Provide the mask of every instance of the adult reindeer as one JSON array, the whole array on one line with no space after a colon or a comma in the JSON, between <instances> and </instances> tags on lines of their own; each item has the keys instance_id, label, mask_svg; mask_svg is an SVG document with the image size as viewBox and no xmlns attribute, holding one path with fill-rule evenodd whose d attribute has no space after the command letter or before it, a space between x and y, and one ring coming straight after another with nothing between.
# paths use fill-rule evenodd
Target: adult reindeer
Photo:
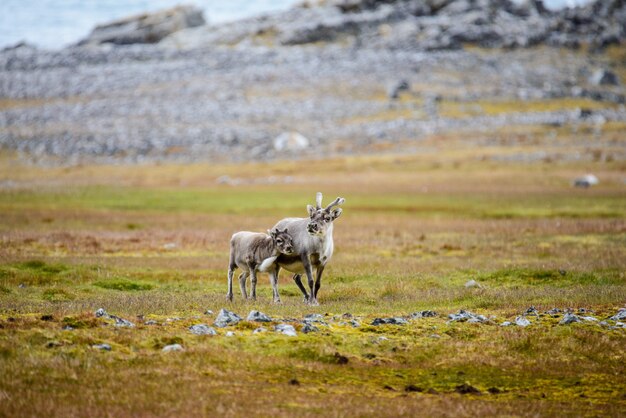
<instances>
[{"instance_id":1,"label":"adult reindeer","mask_svg":"<svg viewBox=\"0 0 626 418\"><path fill-rule=\"evenodd\" d=\"M338 197L326 208L322 208L322 194L318 192L316 196L316 206L307 205L309 218L286 218L278 222L273 229L288 229L292 238L293 254L280 254L276 260L277 267L295 273L293 279L303 293L306 302L313 305L318 305L317 296L321 283L321 279L325 266L332 257L334 248L333 237L333 221L341 215L342 209L337 207L345 202L345 199ZM303 285L301 279L303 272L307 277L310 294ZM313 274L313 268L316 275L314 281Z\"/></svg>"}]
</instances>

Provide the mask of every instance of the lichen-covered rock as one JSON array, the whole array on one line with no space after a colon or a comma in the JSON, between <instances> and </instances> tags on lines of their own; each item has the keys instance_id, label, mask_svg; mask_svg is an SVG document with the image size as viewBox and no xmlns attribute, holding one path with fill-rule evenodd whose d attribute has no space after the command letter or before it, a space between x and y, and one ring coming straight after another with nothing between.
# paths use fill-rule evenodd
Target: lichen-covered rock
<instances>
[{"instance_id":1,"label":"lichen-covered rock","mask_svg":"<svg viewBox=\"0 0 626 418\"><path fill-rule=\"evenodd\" d=\"M169 352L180 351L184 351L184 349L182 345L180 344L169 344L171 345L167 345L162 348L162 352L166 352L165 353Z\"/></svg>"},{"instance_id":2,"label":"lichen-covered rock","mask_svg":"<svg viewBox=\"0 0 626 418\"><path fill-rule=\"evenodd\" d=\"M408 323L409 322L405 319L401 317L391 317L389 318L376 318L372 321L371 325L377 326L380 325L404 325Z\"/></svg>"},{"instance_id":3,"label":"lichen-covered rock","mask_svg":"<svg viewBox=\"0 0 626 418\"><path fill-rule=\"evenodd\" d=\"M488 318L482 315L472 313L472 312L464 310L460 310L457 314L448 314L449 322L461 322L478 323L489 322Z\"/></svg>"},{"instance_id":4,"label":"lichen-covered rock","mask_svg":"<svg viewBox=\"0 0 626 418\"><path fill-rule=\"evenodd\" d=\"M205 324L196 324L191 326L190 325L189 329L192 334L199 335L217 335L217 332L211 327Z\"/></svg>"},{"instance_id":5,"label":"lichen-covered rock","mask_svg":"<svg viewBox=\"0 0 626 418\"><path fill-rule=\"evenodd\" d=\"M572 313L566 313L559 323L559 324L564 325L565 325L577 322L581 322L581 318L576 315Z\"/></svg>"},{"instance_id":6,"label":"lichen-covered rock","mask_svg":"<svg viewBox=\"0 0 626 418\"><path fill-rule=\"evenodd\" d=\"M297 333L295 329L292 325L286 324L279 324L274 327L275 331L285 335L292 336L297 336Z\"/></svg>"},{"instance_id":7,"label":"lichen-covered rock","mask_svg":"<svg viewBox=\"0 0 626 418\"><path fill-rule=\"evenodd\" d=\"M264 322L271 322L272 320L269 316L261 312L256 310L251 310L246 319L247 321Z\"/></svg>"},{"instance_id":8,"label":"lichen-covered rock","mask_svg":"<svg viewBox=\"0 0 626 418\"><path fill-rule=\"evenodd\" d=\"M146 13L125 18L104 24L95 27L88 37L78 43L81 45L93 45L107 43L123 45L142 43L156 43L171 34L182 29L199 26L205 24L202 10L193 6L178 6L173 8L152 13Z\"/></svg>"},{"instance_id":9,"label":"lichen-covered rock","mask_svg":"<svg viewBox=\"0 0 626 418\"><path fill-rule=\"evenodd\" d=\"M626 308L621 308L614 316L610 317L611 320L618 321L626 320Z\"/></svg>"},{"instance_id":10,"label":"lichen-covered rock","mask_svg":"<svg viewBox=\"0 0 626 418\"><path fill-rule=\"evenodd\" d=\"M229 311L225 309L221 309L218 314L214 322L214 325L221 328L226 326L235 325L243 319L236 314L236 313Z\"/></svg>"},{"instance_id":11,"label":"lichen-covered rock","mask_svg":"<svg viewBox=\"0 0 626 418\"><path fill-rule=\"evenodd\" d=\"M305 323L301 330L304 333L317 332L320 330L317 327L309 323Z\"/></svg>"},{"instance_id":12,"label":"lichen-covered rock","mask_svg":"<svg viewBox=\"0 0 626 418\"><path fill-rule=\"evenodd\" d=\"M522 316L518 316L515 320L515 324L518 326L525 327L529 326L531 323L526 317Z\"/></svg>"}]
</instances>

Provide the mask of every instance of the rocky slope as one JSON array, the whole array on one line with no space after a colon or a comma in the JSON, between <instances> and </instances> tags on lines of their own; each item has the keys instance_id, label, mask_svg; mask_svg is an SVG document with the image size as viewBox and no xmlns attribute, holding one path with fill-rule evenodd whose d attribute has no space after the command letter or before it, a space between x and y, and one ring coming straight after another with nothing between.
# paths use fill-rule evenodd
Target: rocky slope
<instances>
[{"instance_id":1,"label":"rocky slope","mask_svg":"<svg viewBox=\"0 0 626 418\"><path fill-rule=\"evenodd\" d=\"M511 126L591 126L601 130L604 123L625 123L622 59L598 51L591 53L552 47L580 42L603 46L623 39L623 31L610 38L624 12L624 1L601 1L587 7L553 14L534 4L513 7L506 1L427 0L390 2L354 1L295 8L284 13L214 27L206 26L179 31L155 45L78 46L51 53L24 45L0 53L0 148L40 161L53 158L55 162L173 160L181 161L223 159L240 160L283 158L375 151L380 143L392 149L412 149L431 135L451 133L463 137L471 131L488 142L492 132ZM484 50L464 47L467 42L490 46L525 46L541 42L552 46ZM465 31L459 23L480 15ZM419 36L399 31L410 26ZM485 36L468 39L479 28ZM545 29L530 31L535 23ZM619 151L613 158L623 158L624 150ZM420 4L430 9L414 10Z\"/></svg>"}]
</instances>

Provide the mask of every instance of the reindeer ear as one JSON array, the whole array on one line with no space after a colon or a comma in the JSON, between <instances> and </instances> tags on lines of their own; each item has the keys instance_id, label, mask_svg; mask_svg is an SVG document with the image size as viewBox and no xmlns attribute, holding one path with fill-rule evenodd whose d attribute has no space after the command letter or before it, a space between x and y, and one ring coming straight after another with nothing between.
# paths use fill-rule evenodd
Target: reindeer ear
<instances>
[{"instance_id":1,"label":"reindeer ear","mask_svg":"<svg viewBox=\"0 0 626 418\"><path fill-rule=\"evenodd\" d=\"M342 213L342 209L340 208L336 208L331 212L331 216L333 220L338 218Z\"/></svg>"},{"instance_id":2,"label":"reindeer ear","mask_svg":"<svg viewBox=\"0 0 626 418\"><path fill-rule=\"evenodd\" d=\"M309 214L309 216L313 216L315 214L316 210L316 208L311 205L307 205L307 209Z\"/></svg>"},{"instance_id":3,"label":"reindeer ear","mask_svg":"<svg viewBox=\"0 0 626 418\"><path fill-rule=\"evenodd\" d=\"M283 232L285 234L289 233L288 232L288 228L285 228Z\"/></svg>"}]
</instances>

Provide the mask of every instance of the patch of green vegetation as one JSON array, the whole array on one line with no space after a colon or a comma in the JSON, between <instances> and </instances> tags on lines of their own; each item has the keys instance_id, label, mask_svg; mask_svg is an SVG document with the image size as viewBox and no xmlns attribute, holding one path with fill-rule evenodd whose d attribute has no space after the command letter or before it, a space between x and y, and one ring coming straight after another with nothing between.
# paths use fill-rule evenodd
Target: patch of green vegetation
<instances>
[{"instance_id":1,"label":"patch of green vegetation","mask_svg":"<svg viewBox=\"0 0 626 418\"><path fill-rule=\"evenodd\" d=\"M515 286L519 285L532 286L554 285L558 286L571 285L583 285L600 284L604 285L613 283L617 284L623 282L617 270L610 270L599 272L591 272L569 271L554 269L538 269L530 268L512 267L493 272L478 275L479 282L490 283L494 285L509 286Z\"/></svg>"},{"instance_id":2,"label":"patch of green vegetation","mask_svg":"<svg viewBox=\"0 0 626 418\"><path fill-rule=\"evenodd\" d=\"M51 288L53 289L46 289L42 295L42 299L53 302L62 301L75 300L75 295L63 289Z\"/></svg>"},{"instance_id":3,"label":"patch of green vegetation","mask_svg":"<svg viewBox=\"0 0 626 418\"><path fill-rule=\"evenodd\" d=\"M98 287L111 290L126 291L138 291L151 290L155 286L149 283L132 281L125 279L108 279L99 281L93 283L93 285Z\"/></svg>"}]
</instances>

